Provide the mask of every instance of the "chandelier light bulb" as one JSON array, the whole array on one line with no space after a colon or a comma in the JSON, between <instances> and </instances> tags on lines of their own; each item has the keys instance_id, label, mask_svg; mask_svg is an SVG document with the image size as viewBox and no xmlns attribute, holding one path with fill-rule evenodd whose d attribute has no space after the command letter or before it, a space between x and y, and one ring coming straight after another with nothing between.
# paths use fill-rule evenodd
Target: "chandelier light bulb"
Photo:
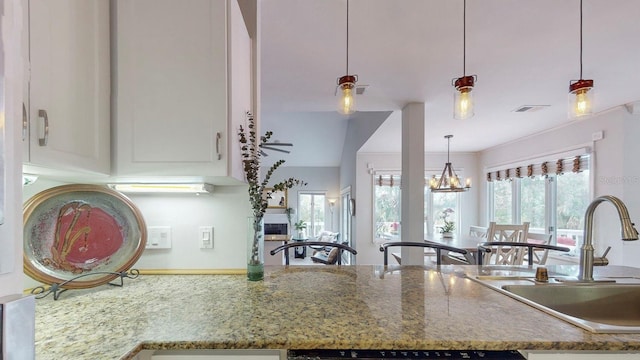
<instances>
[{"instance_id":1,"label":"chandelier light bulb","mask_svg":"<svg viewBox=\"0 0 640 360\"><path fill-rule=\"evenodd\" d=\"M435 175L433 175L429 182L429 185L431 189L437 188L438 184L438 180Z\"/></svg>"},{"instance_id":2,"label":"chandelier light bulb","mask_svg":"<svg viewBox=\"0 0 640 360\"><path fill-rule=\"evenodd\" d=\"M455 188L459 187L459 181L457 176L452 176L451 178L451 182L450 186L453 188Z\"/></svg>"}]
</instances>

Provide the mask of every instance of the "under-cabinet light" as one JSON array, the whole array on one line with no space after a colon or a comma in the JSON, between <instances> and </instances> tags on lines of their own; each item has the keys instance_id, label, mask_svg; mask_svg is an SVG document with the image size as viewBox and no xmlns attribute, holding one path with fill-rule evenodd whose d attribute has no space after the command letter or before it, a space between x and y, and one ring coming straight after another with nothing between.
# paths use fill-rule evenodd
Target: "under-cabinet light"
<instances>
[{"instance_id":1,"label":"under-cabinet light","mask_svg":"<svg viewBox=\"0 0 640 360\"><path fill-rule=\"evenodd\" d=\"M203 183L145 183L147 184L140 183L135 184L111 184L110 187L115 190L130 193L197 193L195 194L204 193L212 193L214 189L213 184Z\"/></svg>"}]
</instances>

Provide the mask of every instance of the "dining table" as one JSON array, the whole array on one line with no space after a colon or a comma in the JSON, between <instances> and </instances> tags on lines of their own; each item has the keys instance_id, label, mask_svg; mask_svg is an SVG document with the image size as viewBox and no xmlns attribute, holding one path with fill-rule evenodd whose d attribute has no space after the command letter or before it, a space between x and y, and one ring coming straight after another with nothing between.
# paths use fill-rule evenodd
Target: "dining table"
<instances>
[{"instance_id":1,"label":"dining table","mask_svg":"<svg viewBox=\"0 0 640 360\"><path fill-rule=\"evenodd\" d=\"M434 234L425 237L425 242L445 245L466 250L468 253L464 257L468 263L474 265L478 263L478 244L488 241L486 238L473 236L466 234L461 234L450 237L444 237L440 234ZM443 251L443 257L448 255Z\"/></svg>"}]
</instances>

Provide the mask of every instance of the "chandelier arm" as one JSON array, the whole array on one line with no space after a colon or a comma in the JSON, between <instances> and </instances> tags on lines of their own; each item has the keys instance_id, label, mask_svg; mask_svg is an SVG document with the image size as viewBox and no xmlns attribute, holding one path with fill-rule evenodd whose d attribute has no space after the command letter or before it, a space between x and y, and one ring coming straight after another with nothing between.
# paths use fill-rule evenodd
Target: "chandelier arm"
<instances>
[{"instance_id":1,"label":"chandelier arm","mask_svg":"<svg viewBox=\"0 0 640 360\"><path fill-rule=\"evenodd\" d=\"M443 183L443 182L446 177L447 166L445 164L445 168L443 170L437 185L436 189L442 189ZM445 186L447 185L445 181Z\"/></svg>"}]
</instances>

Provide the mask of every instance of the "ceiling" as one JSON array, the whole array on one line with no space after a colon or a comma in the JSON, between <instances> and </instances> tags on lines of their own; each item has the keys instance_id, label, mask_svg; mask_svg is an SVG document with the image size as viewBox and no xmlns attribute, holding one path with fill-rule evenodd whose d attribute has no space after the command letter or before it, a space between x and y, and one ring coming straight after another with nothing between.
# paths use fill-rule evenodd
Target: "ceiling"
<instances>
[{"instance_id":1,"label":"ceiling","mask_svg":"<svg viewBox=\"0 0 640 360\"><path fill-rule=\"evenodd\" d=\"M451 144L452 152L474 152L566 124L569 81L580 78L580 0L468 0L466 12L466 75L478 75L475 89L475 116L467 121L453 120L453 79L463 75L463 0L349 0L349 72L359 76L358 85L368 85L364 94L356 96L357 117L366 118L368 113L400 110L409 102L425 102L425 151L446 152L445 134L454 134ZM274 130L274 139L294 143L292 154L270 153L285 160L287 166L339 166L349 116L337 114L336 78L346 74L346 0L262 0L261 5L261 109L263 129ZM583 0L583 79L593 79L596 92L595 113L640 100L640 0ZM401 152L400 112L391 115L361 150L379 152ZM522 105L546 105L536 112L514 113Z\"/></svg>"}]
</instances>

